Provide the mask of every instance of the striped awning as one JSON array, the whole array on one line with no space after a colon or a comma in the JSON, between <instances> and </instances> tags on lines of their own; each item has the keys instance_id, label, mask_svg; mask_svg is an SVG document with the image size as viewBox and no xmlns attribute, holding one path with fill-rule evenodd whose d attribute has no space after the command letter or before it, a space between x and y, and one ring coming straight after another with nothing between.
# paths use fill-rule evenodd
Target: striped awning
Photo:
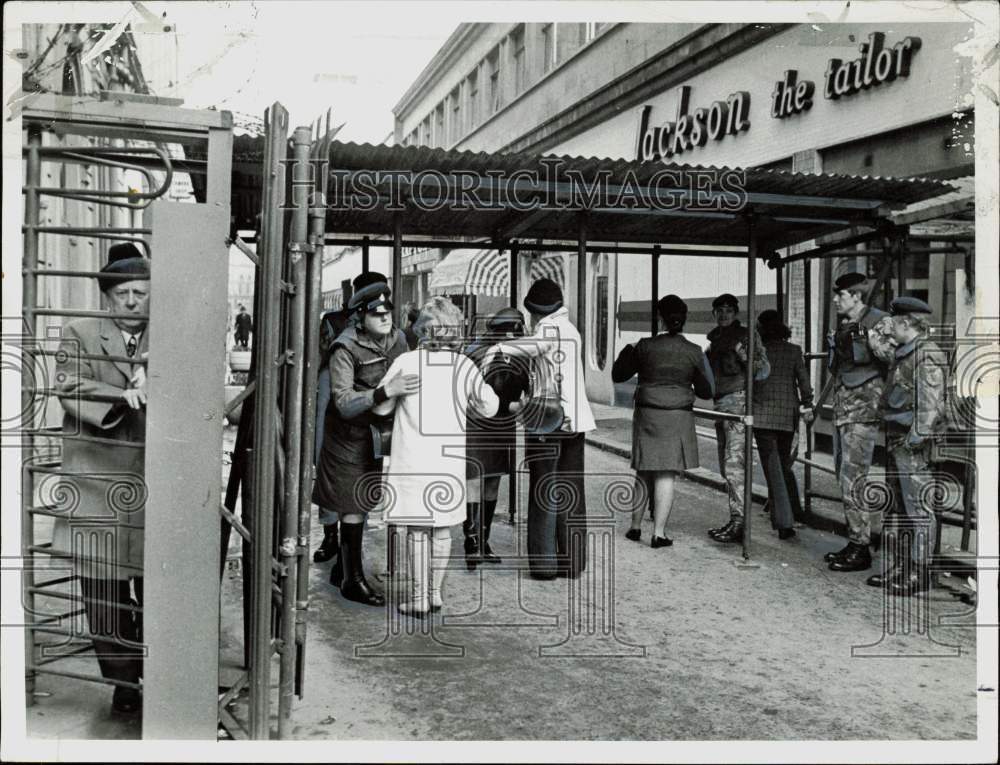
<instances>
[{"instance_id":1,"label":"striped awning","mask_svg":"<svg viewBox=\"0 0 1000 765\"><path fill-rule=\"evenodd\" d=\"M509 295L509 273L510 255L496 250L453 250L436 265L429 279L428 289L432 295L457 294L496 296L501 297ZM541 278L549 278L564 288L565 282L562 255L531 258L529 283Z\"/></svg>"}]
</instances>

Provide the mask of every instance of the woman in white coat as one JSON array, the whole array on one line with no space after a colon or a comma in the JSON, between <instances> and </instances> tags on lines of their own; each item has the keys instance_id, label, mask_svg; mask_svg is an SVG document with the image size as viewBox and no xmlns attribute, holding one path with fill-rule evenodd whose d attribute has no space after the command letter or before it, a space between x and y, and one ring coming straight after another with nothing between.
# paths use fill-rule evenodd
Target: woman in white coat
<instances>
[{"instance_id":1,"label":"woman in white coat","mask_svg":"<svg viewBox=\"0 0 1000 765\"><path fill-rule=\"evenodd\" d=\"M497 413L499 399L474 362L460 352L464 344L463 313L446 298L434 297L424 305L413 327L419 339L418 349L399 355L386 373L383 384L400 374L420 376L419 392L386 401L375 408L375 413L383 415L395 410L390 459L383 476L389 506L385 516L386 523L407 527L407 549L413 587L412 600L399 604L399 611L421 617L442 607L441 591L451 546L451 526L461 525L465 519L465 482L466 414L471 407L487 418Z\"/></svg>"}]
</instances>

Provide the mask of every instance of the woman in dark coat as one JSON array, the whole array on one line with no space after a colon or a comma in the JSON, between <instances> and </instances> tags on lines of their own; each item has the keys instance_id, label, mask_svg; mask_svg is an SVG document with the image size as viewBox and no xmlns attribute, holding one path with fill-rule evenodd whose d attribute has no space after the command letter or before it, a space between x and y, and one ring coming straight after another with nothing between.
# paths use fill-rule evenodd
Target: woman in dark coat
<instances>
[{"instance_id":1,"label":"woman in dark coat","mask_svg":"<svg viewBox=\"0 0 1000 765\"><path fill-rule=\"evenodd\" d=\"M677 295L668 295L657 303L661 334L640 340L636 346L626 345L612 367L613 382L625 382L635 375L639 377L635 398L631 466L654 498L654 524L651 547L656 548L673 544L664 532L672 506L676 473L699 465L693 406L695 398L712 399L714 395L714 380L710 365L701 348L680 335L687 318L687 305ZM645 512L646 503L637 503L627 538L639 542L641 519Z\"/></svg>"},{"instance_id":2,"label":"woman in dark coat","mask_svg":"<svg viewBox=\"0 0 1000 765\"><path fill-rule=\"evenodd\" d=\"M322 507L337 511L340 521L340 559L344 576L339 583L341 592L349 600L376 606L384 605L384 597L372 588L365 579L362 562L362 540L365 515L381 501L382 460L375 457L371 425L378 425L379 418L372 412L374 406L390 398L415 392L420 386L416 375L397 376L383 385L379 383L393 361L408 350L403 332L393 326L389 288L384 276L370 272L366 277L376 280L360 289L351 298L349 309L358 314L357 322L348 326L335 340L329 362L331 394L324 425L324 436L312 501Z\"/></svg>"},{"instance_id":3,"label":"woman in dark coat","mask_svg":"<svg viewBox=\"0 0 1000 765\"><path fill-rule=\"evenodd\" d=\"M812 388L801 347L787 341L792 333L774 310L766 310L759 315L757 325L770 365L770 375L755 384L753 405L754 434L769 494L772 527L778 530L780 538L784 540L794 536L793 520L802 516L802 511L797 484L792 468L794 463L792 452L794 437L797 430L800 412L808 420L812 419Z\"/></svg>"},{"instance_id":4,"label":"woman in dark coat","mask_svg":"<svg viewBox=\"0 0 1000 765\"><path fill-rule=\"evenodd\" d=\"M516 308L505 308L489 319L484 335L466 350L466 354L474 361L500 400L499 409L494 416L486 418L469 410L466 434L467 517L464 524L466 561L469 570L474 570L479 563L501 563L501 558L494 553L489 544L490 531L497 503L501 476L510 474L516 458L516 432L514 416L508 407L528 390L527 366L496 355L488 366L483 362L490 348L501 341L524 336L524 315Z\"/></svg>"}]
</instances>

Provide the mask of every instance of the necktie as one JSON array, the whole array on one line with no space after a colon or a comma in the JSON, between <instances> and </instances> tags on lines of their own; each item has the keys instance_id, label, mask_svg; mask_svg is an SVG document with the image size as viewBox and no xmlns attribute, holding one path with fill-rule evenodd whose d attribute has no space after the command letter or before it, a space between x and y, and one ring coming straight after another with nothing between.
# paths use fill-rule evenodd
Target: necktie
<instances>
[{"instance_id":1,"label":"necktie","mask_svg":"<svg viewBox=\"0 0 1000 765\"><path fill-rule=\"evenodd\" d=\"M126 346L126 351L129 358L134 357L137 349L137 342L134 335L130 337Z\"/></svg>"}]
</instances>

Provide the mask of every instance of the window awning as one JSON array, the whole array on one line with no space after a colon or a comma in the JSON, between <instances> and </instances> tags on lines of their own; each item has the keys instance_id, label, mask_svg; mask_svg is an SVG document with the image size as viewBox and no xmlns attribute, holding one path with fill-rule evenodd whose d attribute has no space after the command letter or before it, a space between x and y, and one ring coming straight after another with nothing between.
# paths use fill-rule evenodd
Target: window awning
<instances>
[{"instance_id":1,"label":"window awning","mask_svg":"<svg viewBox=\"0 0 1000 765\"><path fill-rule=\"evenodd\" d=\"M436 265L429 279L428 287L431 295L458 294L496 296L502 297L509 295L509 275L510 255L496 250L481 250L459 249L452 251ZM540 278L548 278L565 288L563 257L555 256L532 258L528 284Z\"/></svg>"}]
</instances>

